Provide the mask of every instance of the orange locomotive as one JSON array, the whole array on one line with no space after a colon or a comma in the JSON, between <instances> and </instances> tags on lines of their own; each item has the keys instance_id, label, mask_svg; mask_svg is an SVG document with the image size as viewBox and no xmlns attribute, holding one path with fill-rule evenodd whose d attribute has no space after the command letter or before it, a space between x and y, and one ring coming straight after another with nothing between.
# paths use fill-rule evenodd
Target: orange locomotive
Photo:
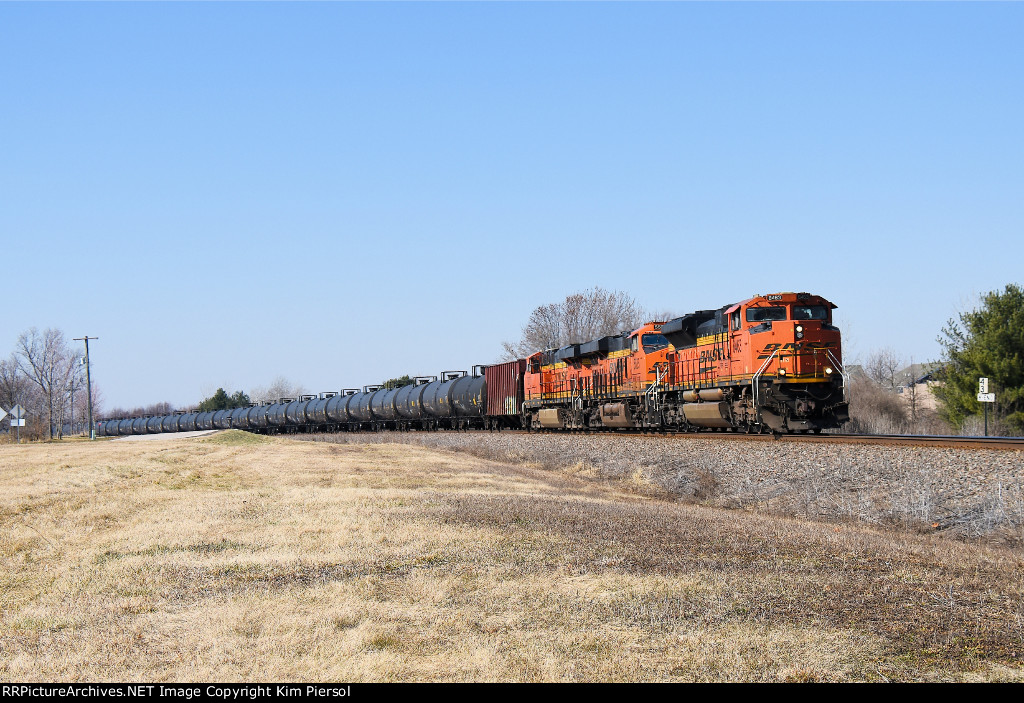
<instances>
[{"instance_id":1,"label":"orange locomotive","mask_svg":"<svg viewBox=\"0 0 1024 703\"><path fill-rule=\"evenodd\" d=\"M629 333L536 353L526 359L522 425L532 429L655 428L687 430L705 428L782 432L815 431L839 426L848 419L848 378L841 362L840 331L832 323L832 311L836 306L820 296L803 293L782 293L759 296L715 310L698 311L666 322L650 322Z\"/></svg>"}]
</instances>

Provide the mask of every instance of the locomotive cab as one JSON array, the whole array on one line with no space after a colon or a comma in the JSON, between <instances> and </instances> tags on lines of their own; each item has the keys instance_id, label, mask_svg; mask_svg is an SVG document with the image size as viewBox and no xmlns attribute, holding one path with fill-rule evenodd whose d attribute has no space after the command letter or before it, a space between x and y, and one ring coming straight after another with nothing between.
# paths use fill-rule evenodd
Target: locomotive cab
<instances>
[{"instance_id":1,"label":"locomotive cab","mask_svg":"<svg viewBox=\"0 0 1024 703\"><path fill-rule=\"evenodd\" d=\"M790 382L827 382L840 370L840 331L831 324L831 312L836 306L822 298L805 294L784 293L762 296L731 307L725 312L728 317L730 355L732 362L731 376L773 378Z\"/></svg>"}]
</instances>

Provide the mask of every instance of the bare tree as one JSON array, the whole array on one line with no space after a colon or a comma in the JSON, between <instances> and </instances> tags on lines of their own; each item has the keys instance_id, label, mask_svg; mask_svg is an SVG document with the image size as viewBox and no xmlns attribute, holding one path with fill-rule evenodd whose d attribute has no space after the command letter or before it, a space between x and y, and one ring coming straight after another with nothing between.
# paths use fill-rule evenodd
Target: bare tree
<instances>
[{"instance_id":1,"label":"bare tree","mask_svg":"<svg viewBox=\"0 0 1024 703\"><path fill-rule=\"evenodd\" d=\"M522 358L536 351L585 341L634 329L644 321L645 315L643 310L631 296L621 291L607 291L599 286L585 291L572 294L560 302L539 306L532 312L518 342L503 342L503 358L508 359Z\"/></svg>"},{"instance_id":2,"label":"bare tree","mask_svg":"<svg viewBox=\"0 0 1024 703\"><path fill-rule=\"evenodd\" d=\"M904 434L910 429L905 405L900 401L899 396L890 389L865 376L855 376L852 381L850 396L850 420L844 431L865 434Z\"/></svg>"},{"instance_id":3,"label":"bare tree","mask_svg":"<svg viewBox=\"0 0 1024 703\"><path fill-rule=\"evenodd\" d=\"M894 390L899 384L898 372L906 366L904 359L893 349L888 347L871 353L863 367L867 376L880 386L889 390Z\"/></svg>"},{"instance_id":4,"label":"bare tree","mask_svg":"<svg viewBox=\"0 0 1024 703\"><path fill-rule=\"evenodd\" d=\"M296 398L307 393L306 389L299 384L293 383L282 376L277 376L270 385L269 387L258 386L253 388L250 397L253 402L275 401L281 398L286 397Z\"/></svg>"},{"instance_id":5,"label":"bare tree","mask_svg":"<svg viewBox=\"0 0 1024 703\"><path fill-rule=\"evenodd\" d=\"M124 418L140 416L147 416L166 415L174 413L178 409L171 402L164 401L144 406L137 406L131 409L127 409L120 407L115 407L105 413L107 418ZM94 399L94 413L96 406Z\"/></svg>"},{"instance_id":6,"label":"bare tree","mask_svg":"<svg viewBox=\"0 0 1024 703\"><path fill-rule=\"evenodd\" d=\"M46 400L38 386L22 372L13 354L8 360L0 361L0 404L5 410L9 410L15 405L20 405L25 411L25 426L18 434L27 438L39 439L47 435ZM8 433L10 429L5 417L3 430Z\"/></svg>"},{"instance_id":7,"label":"bare tree","mask_svg":"<svg viewBox=\"0 0 1024 703\"><path fill-rule=\"evenodd\" d=\"M0 405L7 411L17 404L24 404L31 392L31 382L20 370L16 360L12 355L8 360L0 360Z\"/></svg>"},{"instance_id":8,"label":"bare tree","mask_svg":"<svg viewBox=\"0 0 1024 703\"><path fill-rule=\"evenodd\" d=\"M68 346L62 331L49 327L41 333L34 327L19 336L15 353L15 360L20 371L38 386L46 400L46 409L50 438L61 435L61 428L65 406L64 397L71 385L71 381L77 371L77 357Z\"/></svg>"}]
</instances>

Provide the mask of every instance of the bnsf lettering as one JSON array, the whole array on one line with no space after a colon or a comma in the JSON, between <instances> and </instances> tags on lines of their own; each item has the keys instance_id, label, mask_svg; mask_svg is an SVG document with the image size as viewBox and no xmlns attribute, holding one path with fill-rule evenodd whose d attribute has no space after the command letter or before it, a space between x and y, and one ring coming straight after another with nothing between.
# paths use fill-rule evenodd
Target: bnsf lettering
<instances>
[{"instance_id":1,"label":"bnsf lettering","mask_svg":"<svg viewBox=\"0 0 1024 703\"><path fill-rule=\"evenodd\" d=\"M803 342L788 343L784 345L776 343L772 343L767 345L762 349L758 358L764 360L777 350L782 353L789 352L798 352L819 349L826 349L834 347L836 343L829 341L823 342L807 341Z\"/></svg>"},{"instance_id":2,"label":"bnsf lettering","mask_svg":"<svg viewBox=\"0 0 1024 703\"><path fill-rule=\"evenodd\" d=\"M717 347L710 350L702 350L700 354L700 360L702 363L706 362L722 360L723 356L721 349Z\"/></svg>"}]
</instances>

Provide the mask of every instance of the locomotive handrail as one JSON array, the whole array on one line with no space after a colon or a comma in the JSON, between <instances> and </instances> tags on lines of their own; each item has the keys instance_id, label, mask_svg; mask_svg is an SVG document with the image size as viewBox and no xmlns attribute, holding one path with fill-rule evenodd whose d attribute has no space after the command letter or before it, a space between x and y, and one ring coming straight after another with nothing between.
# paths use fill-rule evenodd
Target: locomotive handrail
<instances>
[{"instance_id":1,"label":"locomotive handrail","mask_svg":"<svg viewBox=\"0 0 1024 703\"><path fill-rule=\"evenodd\" d=\"M760 412L760 396L759 381L760 377L768 366L773 358L777 355L780 349L775 349L764 362L752 378L753 400L754 404L755 416L759 418Z\"/></svg>"},{"instance_id":2,"label":"locomotive handrail","mask_svg":"<svg viewBox=\"0 0 1024 703\"><path fill-rule=\"evenodd\" d=\"M826 349L827 356L837 368L843 380L843 402L849 402L849 392L850 378L849 374L845 369L844 365L840 363L836 356L833 354L831 349Z\"/></svg>"},{"instance_id":3,"label":"locomotive handrail","mask_svg":"<svg viewBox=\"0 0 1024 703\"><path fill-rule=\"evenodd\" d=\"M644 393L646 405L656 411L660 409L659 406L657 390L660 387L663 377L668 374L663 374L663 370L667 371L667 363L659 362L654 365L654 370L656 374L656 379Z\"/></svg>"}]
</instances>

